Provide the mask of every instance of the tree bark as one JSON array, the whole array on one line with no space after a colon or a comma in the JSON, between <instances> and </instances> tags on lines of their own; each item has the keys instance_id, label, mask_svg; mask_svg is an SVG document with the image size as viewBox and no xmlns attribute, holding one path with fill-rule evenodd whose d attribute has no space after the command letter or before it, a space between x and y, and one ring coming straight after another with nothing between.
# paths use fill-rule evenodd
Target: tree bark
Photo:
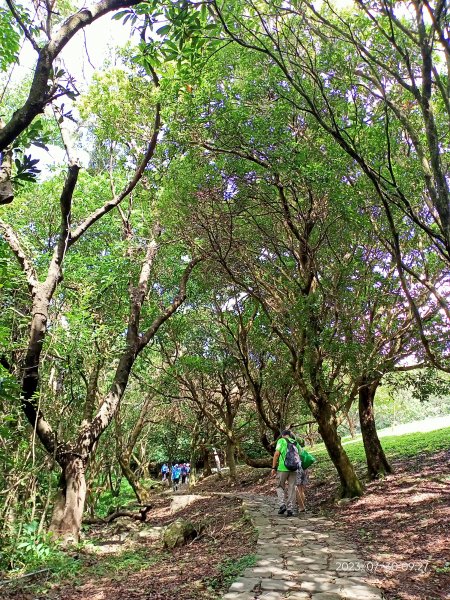
<instances>
[{"instance_id":1,"label":"tree bark","mask_svg":"<svg viewBox=\"0 0 450 600\"><path fill-rule=\"evenodd\" d=\"M392 468L387 459L377 433L374 412L374 399L376 390L380 381L373 381L372 383L362 382L359 388L359 413L360 423L366 457L367 469L369 480L374 480L387 474L392 472Z\"/></svg>"},{"instance_id":2,"label":"tree bark","mask_svg":"<svg viewBox=\"0 0 450 600\"><path fill-rule=\"evenodd\" d=\"M236 465L235 455L236 445L234 442L227 438L226 447L226 456L227 464L229 468L229 475L230 479L235 480L237 476Z\"/></svg>"},{"instance_id":3,"label":"tree bark","mask_svg":"<svg viewBox=\"0 0 450 600\"><path fill-rule=\"evenodd\" d=\"M51 455L55 449L55 435L40 409L39 404L36 399L35 395L38 389L40 359L47 328L49 300L44 292L42 285L38 284L33 299L32 318L28 345L22 369L23 374L22 381L22 405L23 411L30 424L35 430L40 440Z\"/></svg>"},{"instance_id":4,"label":"tree bark","mask_svg":"<svg viewBox=\"0 0 450 600\"><path fill-rule=\"evenodd\" d=\"M247 465L252 467L255 468L271 468L272 466L272 457L254 459L250 458L247 454L241 453L241 457Z\"/></svg>"},{"instance_id":5,"label":"tree bark","mask_svg":"<svg viewBox=\"0 0 450 600\"><path fill-rule=\"evenodd\" d=\"M60 480L60 488L57 493L49 531L66 543L78 543L82 520L86 495L85 462L80 456L73 454L68 456Z\"/></svg>"},{"instance_id":6,"label":"tree bark","mask_svg":"<svg viewBox=\"0 0 450 600\"><path fill-rule=\"evenodd\" d=\"M14 198L14 192L11 180L12 164L12 150L8 147L2 154L0 151L0 205L11 203ZM0 117L0 130L2 129L4 124Z\"/></svg>"},{"instance_id":7,"label":"tree bark","mask_svg":"<svg viewBox=\"0 0 450 600\"><path fill-rule=\"evenodd\" d=\"M341 486L340 493L340 498L349 498L361 496L363 492L363 488L349 459L341 443L341 439L337 431L337 422L332 407L328 401L319 399L319 401L309 405L318 424L320 434L338 474Z\"/></svg>"}]
</instances>

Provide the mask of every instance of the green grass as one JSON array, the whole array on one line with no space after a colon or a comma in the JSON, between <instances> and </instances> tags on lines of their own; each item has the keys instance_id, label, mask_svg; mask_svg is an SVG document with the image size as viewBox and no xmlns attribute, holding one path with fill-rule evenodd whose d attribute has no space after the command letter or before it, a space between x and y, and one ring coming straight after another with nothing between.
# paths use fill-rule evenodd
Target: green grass
<instances>
[{"instance_id":1,"label":"green grass","mask_svg":"<svg viewBox=\"0 0 450 600\"><path fill-rule=\"evenodd\" d=\"M219 571L217 575L207 581L208 587L217 591L220 590L227 590L235 580L238 577L248 568L252 567L256 564L257 558L255 554L248 554L236 559L226 559L220 564L218 569Z\"/></svg>"},{"instance_id":2,"label":"green grass","mask_svg":"<svg viewBox=\"0 0 450 600\"><path fill-rule=\"evenodd\" d=\"M397 436L386 436L381 439L381 443L389 460L416 456L422 453L435 453L446 449L450 449L450 427L428 432L423 432L408 434ZM313 468L318 477L324 476L330 472L331 462L329 458L324 444L319 444L312 448L311 453L318 459ZM350 444L345 444L345 450L351 461L356 467L365 468L366 463L365 458L364 448L362 440L357 440Z\"/></svg>"},{"instance_id":3,"label":"green grass","mask_svg":"<svg viewBox=\"0 0 450 600\"><path fill-rule=\"evenodd\" d=\"M137 502L136 497L132 489L127 480L123 479L121 481L120 490L118 495L113 495L110 490L105 491L101 494L98 502L95 508L95 514L102 518L115 511L118 507L122 507L134 502Z\"/></svg>"},{"instance_id":4,"label":"green grass","mask_svg":"<svg viewBox=\"0 0 450 600\"><path fill-rule=\"evenodd\" d=\"M136 573L164 559L167 555L163 551L153 555L148 555L148 550L138 549L129 549L117 554L106 555L97 558L96 563L83 567L83 576L88 577L108 577L115 576L119 574L127 574Z\"/></svg>"},{"instance_id":5,"label":"green grass","mask_svg":"<svg viewBox=\"0 0 450 600\"><path fill-rule=\"evenodd\" d=\"M101 494L95 507L95 515L103 518L115 511L120 507L124 507L128 505L137 503L136 497L130 485L126 479L122 479L120 486L119 493L113 495L110 490L103 491ZM140 481L142 485L149 490L156 489L161 486L160 481L150 479Z\"/></svg>"}]
</instances>

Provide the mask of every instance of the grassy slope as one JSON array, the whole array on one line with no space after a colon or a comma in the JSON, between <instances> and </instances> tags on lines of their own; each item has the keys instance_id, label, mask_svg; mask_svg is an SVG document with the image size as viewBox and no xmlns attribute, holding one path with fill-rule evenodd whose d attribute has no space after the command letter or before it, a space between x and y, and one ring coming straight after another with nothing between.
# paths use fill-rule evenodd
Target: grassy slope
<instances>
[{"instance_id":1,"label":"grassy slope","mask_svg":"<svg viewBox=\"0 0 450 600\"><path fill-rule=\"evenodd\" d=\"M387 436L382 438L381 442L386 454L389 459L397 459L417 456L423 453L428 454L438 452L441 450L450 449L450 427L432 431L408 434L397 436ZM327 454L324 444L318 444L311 449L311 453L318 459L314 467L314 471L318 479L327 474L333 469L330 459ZM365 457L364 448L362 440L357 440L350 443L345 444L345 450L351 460L359 470L365 468Z\"/></svg>"}]
</instances>

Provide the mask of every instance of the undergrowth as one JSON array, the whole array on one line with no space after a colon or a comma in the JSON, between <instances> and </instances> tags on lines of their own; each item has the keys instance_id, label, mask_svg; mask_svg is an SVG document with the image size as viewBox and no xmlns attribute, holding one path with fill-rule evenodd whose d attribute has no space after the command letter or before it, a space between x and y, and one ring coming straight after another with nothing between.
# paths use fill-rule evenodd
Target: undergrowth
<instances>
[{"instance_id":1,"label":"undergrowth","mask_svg":"<svg viewBox=\"0 0 450 600\"><path fill-rule=\"evenodd\" d=\"M54 585L63 582L67 585L80 581L81 573L83 579L113 578L124 573L130 574L138 572L164 559L167 553L162 552L149 556L147 549L130 549L114 554L100 556L88 553L82 544L72 548L69 552L64 552L55 545L49 544L49 552L38 561L34 563L29 559L26 565L28 573L36 573L37 580L22 577L23 573L18 571L9 573L10 582L7 584L9 589L26 589L38 593L50 588Z\"/></svg>"},{"instance_id":2,"label":"undergrowth","mask_svg":"<svg viewBox=\"0 0 450 600\"><path fill-rule=\"evenodd\" d=\"M207 580L207 586L217 591L228 589L236 578L240 576L247 568L251 568L256 564L257 558L255 554L248 554L236 559L225 559L219 566L217 575Z\"/></svg>"}]
</instances>

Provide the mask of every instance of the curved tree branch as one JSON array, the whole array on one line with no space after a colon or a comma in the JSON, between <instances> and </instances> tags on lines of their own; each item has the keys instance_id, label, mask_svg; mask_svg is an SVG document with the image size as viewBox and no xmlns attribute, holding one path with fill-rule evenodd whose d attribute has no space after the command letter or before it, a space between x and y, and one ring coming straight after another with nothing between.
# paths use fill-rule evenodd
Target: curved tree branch
<instances>
[{"instance_id":1,"label":"curved tree branch","mask_svg":"<svg viewBox=\"0 0 450 600\"><path fill-rule=\"evenodd\" d=\"M38 59L28 96L24 104L14 112L10 120L0 132L0 152L8 147L31 123L38 114L42 113L45 107L52 99L50 84L54 61L63 49L76 33L92 23L99 18L110 12L138 4L140 0L103 0L93 5L82 9L68 18L46 45L39 49Z\"/></svg>"}]
</instances>

